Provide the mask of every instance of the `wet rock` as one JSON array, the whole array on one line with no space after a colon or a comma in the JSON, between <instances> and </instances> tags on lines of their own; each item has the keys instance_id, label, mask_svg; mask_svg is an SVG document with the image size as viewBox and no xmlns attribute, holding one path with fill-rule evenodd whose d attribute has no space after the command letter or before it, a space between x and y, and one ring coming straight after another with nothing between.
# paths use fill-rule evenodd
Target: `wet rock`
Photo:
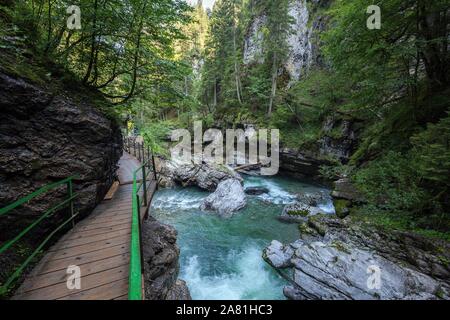
<instances>
[{"instance_id":1,"label":"wet rock","mask_svg":"<svg viewBox=\"0 0 450 320\"><path fill-rule=\"evenodd\" d=\"M313 299L343 300L350 299L374 300L379 299L393 300L404 299L450 299L450 269L444 262L450 254L448 243L441 241L431 240L415 235L392 231L391 232L380 230L348 220L320 216L311 218L307 226L320 225L323 232L315 236L312 232L309 237L300 239L290 245L272 244L265 250L283 252L282 248L289 246L295 250L289 262L282 260L283 265L293 264L291 278L292 284L285 287L283 292L288 298L296 300Z\"/></svg>"},{"instance_id":2,"label":"wet rock","mask_svg":"<svg viewBox=\"0 0 450 320\"><path fill-rule=\"evenodd\" d=\"M161 159L158 158L157 169L162 182L162 186L170 187L180 183L183 186L197 186L202 189L209 191L214 191L217 187L219 183L228 179L235 179L241 181L243 181L241 176L232 169L222 165L216 165L204 163L200 165L181 163L173 161Z\"/></svg>"},{"instance_id":3,"label":"wet rock","mask_svg":"<svg viewBox=\"0 0 450 320\"><path fill-rule=\"evenodd\" d=\"M286 205L283 210L281 215L277 218L281 221L293 223L298 223L306 221L308 217L320 214L324 214L324 212L319 208L300 202L295 203Z\"/></svg>"},{"instance_id":4,"label":"wet rock","mask_svg":"<svg viewBox=\"0 0 450 320\"><path fill-rule=\"evenodd\" d=\"M293 177L300 178L311 177L316 178L320 176L320 167L333 164L329 160L321 159L317 153L313 151L301 151L289 148L284 148L280 150L280 170L281 172Z\"/></svg>"},{"instance_id":5,"label":"wet rock","mask_svg":"<svg viewBox=\"0 0 450 320\"><path fill-rule=\"evenodd\" d=\"M263 252L263 258L271 265L276 268L287 268L292 266L291 259L294 254L294 249L290 246L285 246L281 243L279 241L273 240L271 244Z\"/></svg>"},{"instance_id":6,"label":"wet rock","mask_svg":"<svg viewBox=\"0 0 450 320\"><path fill-rule=\"evenodd\" d=\"M326 198L326 194L323 192L318 192L316 193L310 193L298 194L297 197L298 201L307 205L312 206L318 206L319 203L324 201Z\"/></svg>"},{"instance_id":7,"label":"wet rock","mask_svg":"<svg viewBox=\"0 0 450 320\"><path fill-rule=\"evenodd\" d=\"M181 280L177 280L175 284L172 287L167 294L166 299L167 300L172 300L181 301L192 300L189 290L185 281Z\"/></svg>"},{"instance_id":8,"label":"wet rock","mask_svg":"<svg viewBox=\"0 0 450 320\"><path fill-rule=\"evenodd\" d=\"M245 189L245 193L248 195L258 195L267 194L271 191L270 190L264 187L249 187Z\"/></svg>"},{"instance_id":9,"label":"wet rock","mask_svg":"<svg viewBox=\"0 0 450 320\"><path fill-rule=\"evenodd\" d=\"M336 181L335 181L334 185L334 189L332 193L332 197L339 199L343 199L351 201L360 202L364 199L363 198L362 196L356 188L348 178L343 178Z\"/></svg>"},{"instance_id":10,"label":"wet rock","mask_svg":"<svg viewBox=\"0 0 450 320\"><path fill-rule=\"evenodd\" d=\"M144 261L145 297L148 300L183 300L190 299L189 291L186 286L185 282L178 279L179 269L179 256L180 252L176 243L177 239L177 232L173 227L162 224L150 216L143 224L142 229L142 242Z\"/></svg>"},{"instance_id":11,"label":"wet rock","mask_svg":"<svg viewBox=\"0 0 450 320\"><path fill-rule=\"evenodd\" d=\"M219 215L224 217L229 216L246 206L246 195L243 187L240 181L235 179L229 179L222 182L220 182L215 192L213 193L205 199L201 206L201 210L209 210L216 211Z\"/></svg>"}]
</instances>

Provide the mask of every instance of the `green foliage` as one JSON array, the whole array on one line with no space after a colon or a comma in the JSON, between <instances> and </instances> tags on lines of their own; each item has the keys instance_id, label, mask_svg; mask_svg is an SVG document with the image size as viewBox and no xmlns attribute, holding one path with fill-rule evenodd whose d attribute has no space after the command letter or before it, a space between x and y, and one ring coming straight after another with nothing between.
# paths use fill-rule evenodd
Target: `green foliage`
<instances>
[{"instance_id":1,"label":"green foliage","mask_svg":"<svg viewBox=\"0 0 450 320\"><path fill-rule=\"evenodd\" d=\"M402 231L409 231L430 238L443 239L441 240L450 241L450 232L444 230L440 231L433 229L433 226L422 225L422 221L412 214L407 212L385 211L381 211L368 205L352 211L350 216L353 221L363 222L365 224L373 225L384 229Z\"/></svg>"},{"instance_id":2,"label":"green foliage","mask_svg":"<svg viewBox=\"0 0 450 320\"><path fill-rule=\"evenodd\" d=\"M363 192L368 202L386 210L409 210L416 212L421 209L421 204L424 200L425 193L419 186L420 178L414 169L410 156L391 151L379 159L373 161L356 173L355 180L359 190Z\"/></svg>"},{"instance_id":3,"label":"green foliage","mask_svg":"<svg viewBox=\"0 0 450 320\"><path fill-rule=\"evenodd\" d=\"M334 181L344 177L348 177L352 175L355 169L355 167L350 165L345 165L341 163L337 162L336 164L332 165L325 165L321 166L319 172L322 177L330 181Z\"/></svg>"},{"instance_id":4,"label":"green foliage","mask_svg":"<svg viewBox=\"0 0 450 320\"><path fill-rule=\"evenodd\" d=\"M369 206L376 210L384 210L405 213L416 216L417 223L424 226L446 230L450 227L449 204L449 186L450 166L449 162L450 156L450 119L449 115L436 124L430 124L427 129L411 137L413 148L403 153L391 151L371 162L361 169L357 171L354 178L357 185L367 198Z\"/></svg>"},{"instance_id":5,"label":"green foliage","mask_svg":"<svg viewBox=\"0 0 450 320\"><path fill-rule=\"evenodd\" d=\"M152 89L156 84L160 86L168 86L174 73L173 42L183 37L178 26L189 21L189 6L182 0L160 0L156 1L138 0L113 0L109 1L93 0L80 0L76 1L58 0L51 1L41 0L27 0L25 1L15 1L11 10L14 14L13 20L27 36L28 41L40 54L53 62L57 62L83 83L99 90L113 102L120 103L126 102L139 93ZM81 10L81 30L69 30L66 25L69 16L65 10L72 5L78 5Z\"/></svg>"},{"instance_id":6,"label":"green foliage","mask_svg":"<svg viewBox=\"0 0 450 320\"><path fill-rule=\"evenodd\" d=\"M449 112L446 117L441 120L436 124L429 124L428 129L412 137L412 141L413 147L412 151L415 155L416 167L420 176L429 187L435 189L436 191L441 190L442 194L447 193L450 186L450 115Z\"/></svg>"},{"instance_id":7,"label":"green foliage","mask_svg":"<svg viewBox=\"0 0 450 320\"><path fill-rule=\"evenodd\" d=\"M146 144L149 145L153 153L164 156L169 156L169 153L167 139L170 135L170 131L174 129L174 124L171 122L157 122L152 124L141 129L141 134L144 139Z\"/></svg>"},{"instance_id":8,"label":"green foliage","mask_svg":"<svg viewBox=\"0 0 450 320\"><path fill-rule=\"evenodd\" d=\"M419 96L422 74L419 64L424 63L426 69L427 85L432 88L443 87L448 84L448 64L449 58L446 47L447 29L441 23L441 17L449 7L446 1L381 0L377 2L382 11L382 26L380 30L369 30L366 26L366 16L367 1L361 0L336 0L328 12L333 28L329 28L323 35L324 49L326 56L330 61L337 76L347 81L347 85L351 86L352 90L347 92L347 108L358 112L364 116L370 115L379 117L389 107L391 102L407 96L414 102ZM424 19L430 19L427 26L423 26Z\"/></svg>"}]
</instances>

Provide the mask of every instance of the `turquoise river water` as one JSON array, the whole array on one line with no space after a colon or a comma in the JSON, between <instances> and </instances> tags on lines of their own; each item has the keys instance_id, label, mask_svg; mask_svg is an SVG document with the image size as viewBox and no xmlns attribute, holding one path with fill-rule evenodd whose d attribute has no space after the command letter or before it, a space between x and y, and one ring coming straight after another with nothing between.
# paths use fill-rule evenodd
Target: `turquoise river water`
<instances>
[{"instance_id":1,"label":"turquoise river water","mask_svg":"<svg viewBox=\"0 0 450 320\"><path fill-rule=\"evenodd\" d=\"M193 187L160 190L155 195L152 206L152 214L161 222L174 226L178 232L178 244L181 250L180 261L180 278L186 281L193 299L199 300L208 299L227 299L231 300L252 299L262 300L273 299L285 299L281 291L287 282L262 259L262 250L274 239L284 242L292 242L299 238L299 232L296 224L285 224L276 219L285 205L294 202L298 194L307 194L321 192L326 195L320 206L324 212L334 212L328 189L284 177L246 177L244 187L261 186L269 189L270 193L258 196L248 196L248 205L231 218L223 219L211 212L202 212L199 208L202 201L209 193Z\"/></svg>"}]
</instances>

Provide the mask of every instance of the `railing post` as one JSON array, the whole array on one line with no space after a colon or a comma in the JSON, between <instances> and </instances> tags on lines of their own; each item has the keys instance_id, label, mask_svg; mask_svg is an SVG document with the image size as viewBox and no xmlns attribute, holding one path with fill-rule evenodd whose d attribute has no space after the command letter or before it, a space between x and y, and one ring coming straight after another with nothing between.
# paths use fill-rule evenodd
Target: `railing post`
<instances>
[{"instance_id":1,"label":"railing post","mask_svg":"<svg viewBox=\"0 0 450 320\"><path fill-rule=\"evenodd\" d=\"M137 140L133 139L133 145L134 155L136 158L136 141Z\"/></svg>"},{"instance_id":2,"label":"railing post","mask_svg":"<svg viewBox=\"0 0 450 320\"><path fill-rule=\"evenodd\" d=\"M141 150L140 143L138 143L138 157L139 161L141 161L142 163Z\"/></svg>"},{"instance_id":3,"label":"railing post","mask_svg":"<svg viewBox=\"0 0 450 320\"><path fill-rule=\"evenodd\" d=\"M156 182L158 181L157 178L157 174L156 167L155 163L154 154L151 155L152 159L152 164L153 168L154 178ZM158 186L158 182L156 185Z\"/></svg>"},{"instance_id":4,"label":"railing post","mask_svg":"<svg viewBox=\"0 0 450 320\"><path fill-rule=\"evenodd\" d=\"M142 155L143 158L142 163L146 164L144 163L146 163L145 154L145 149L144 142L141 144L142 148L142 153L143 157Z\"/></svg>"},{"instance_id":5,"label":"railing post","mask_svg":"<svg viewBox=\"0 0 450 320\"><path fill-rule=\"evenodd\" d=\"M70 200L70 205L69 205L71 217L72 217L72 228L75 227L75 222L73 218L74 217L74 213L73 196L73 189L72 180L70 179L67 183L67 190L68 196Z\"/></svg>"},{"instance_id":6,"label":"railing post","mask_svg":"<svg viewBox=\"0 0 450 320\"><path fill-rule=\"evenodd\" d=\"M145 207L147 207L147 186L146 173L145 164L142 168L142 172L143 178L142 176L143 188L144 206Z\"/></svg>"},{"instance_id":7,"label":"railing post","mask_svg":"<svg viewBox=\"0 0 450 320\"><path fill-rule=\"evenodd\" d=\"M136 194L137 200L137 210L139 221L141 217L140 212L140 206L141 208L140 203L140 198L138 194Z\"/></svg>"}]
</instances>

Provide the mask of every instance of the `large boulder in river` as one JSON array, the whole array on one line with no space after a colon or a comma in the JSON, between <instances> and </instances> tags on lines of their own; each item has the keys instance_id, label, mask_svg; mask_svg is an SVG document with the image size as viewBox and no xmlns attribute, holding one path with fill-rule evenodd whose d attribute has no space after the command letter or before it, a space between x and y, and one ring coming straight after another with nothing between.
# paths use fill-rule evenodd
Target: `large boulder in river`
<instances>
[{"instance_id":1,"label":"large boulder in river","mask_svg":"<svg viewBox=\"0 0 450 320\"><path fill-rule=\"evenodd\" d=\"M274 242L265 250L263 256L268 263L277 268L292 267L292 274L288 276L291 284L284 288L284 293L288 298L297 300L312 299L342 300L347 299L362 299L366 300L379 299L450 299L450 271L447 263L450 253L448 242L429 240L420 236L399 232L379 230L369 226L329 217L312 217L308 223L310 227L320 229L316 235L301 239L286 245Z\"/></svg>"},{"instance_id":2,"label":"large boulder in river","mask_svg":"<svg viewBox=\"0 0 450 320\"><path fill-rule=\"evenodd\" d=\"M278 220L285 222L294 223L300 223L306 221L308 217L320 214L325 214L320 208L316 207L300 202L294 202L296 203L286 205L283 210L280 216L278 216Z\"/></svg>"},{"instance_id":3,"label":"large boulder in river","mask_svg":"<svg viewBox=\"0 0 450 320\"><path fill-rule=\"evenodd\" d=\"M242 184L239 180L233 179L229 179L219 183L219 184L215 192L213 193L205 199L201 206L201 210L209 210L216 211L219 215L224 217L232 215L235 212L245 207L246 205L246 195L243 188Z\"/></svg>"},{"instance_id":4,"label":"large boulder in river","mask_svg":"<svg viewBox=\"0 0 450 320\"><path fill-rule=\"evenodd\" d=\"M176 184L179 184L183 186L197 186L202 189L209 191L214 191L217 187L219 183L228 179L233 179L243 182L242 177L232 169L224 165L219 165L203 163L200 165L192 163L187 163L172 161L170 160L158 159L157 168L159 175L163 182L162 187L170 187Z\"/></svg>"}]
</instances>

